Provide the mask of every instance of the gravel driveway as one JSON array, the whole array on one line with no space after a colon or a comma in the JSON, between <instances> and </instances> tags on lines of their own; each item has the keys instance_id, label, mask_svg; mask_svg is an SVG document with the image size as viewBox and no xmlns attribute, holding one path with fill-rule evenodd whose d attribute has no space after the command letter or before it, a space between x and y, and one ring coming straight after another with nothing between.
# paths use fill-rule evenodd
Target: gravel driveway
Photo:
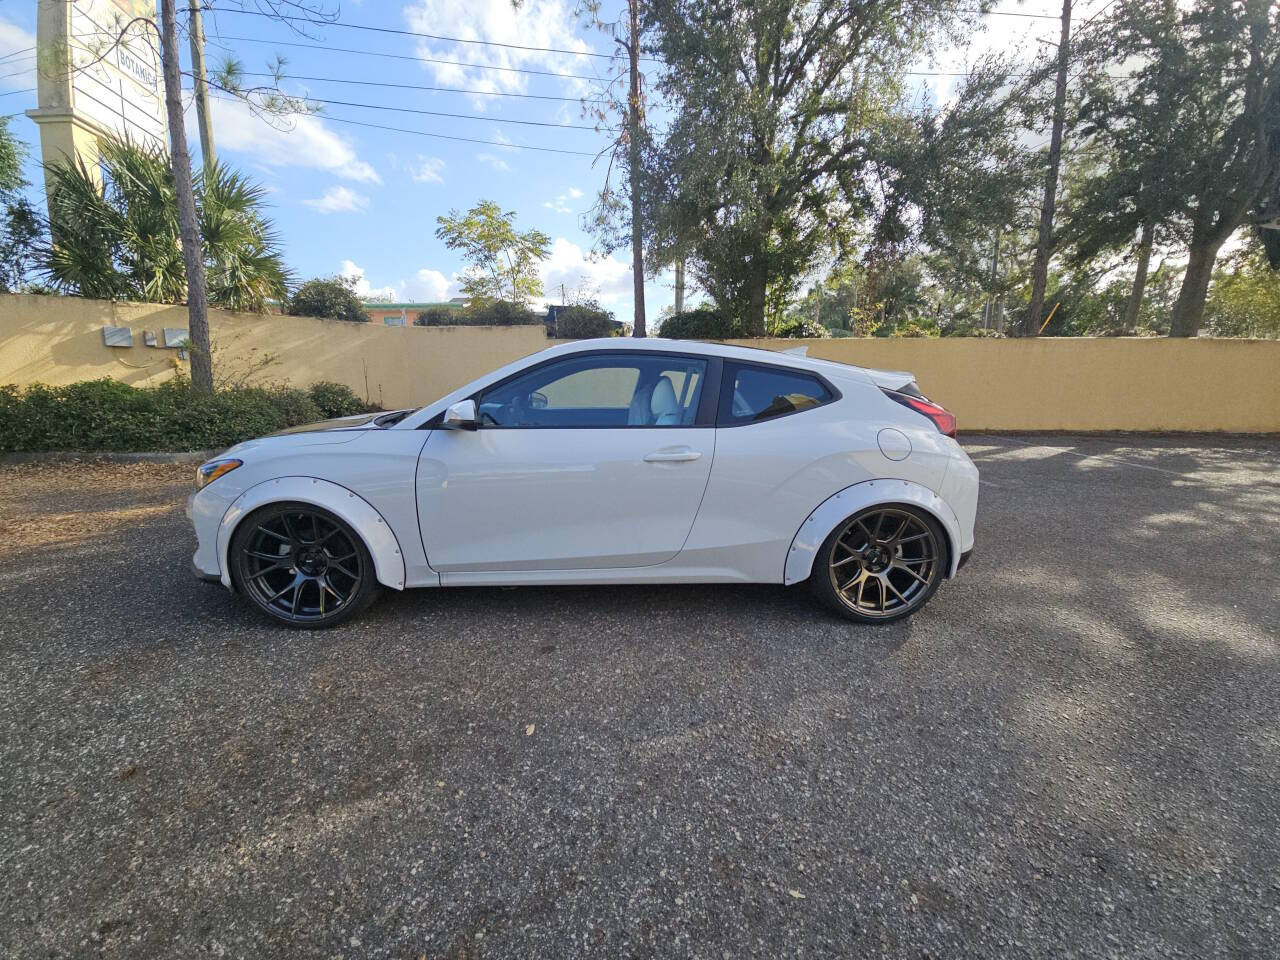
<instances>
[{"instance_id":1,"label":"gravel driveway","mask_svg":"<svg viewBox=\"0 0 1280 960\"><path fill-rule=\"evenodd\" d=\"M278 631L187 571L193 539L182 513L191 467L87 464L0 466L0 954L9 957L779 957L1271 957L1280 946L1280 442L970 437L984 480L975 560L914 620L875 629L834 621L799 591L773 587L457 589L386 596L360 620L325 634Z\"/></svg>"}]
</instances>

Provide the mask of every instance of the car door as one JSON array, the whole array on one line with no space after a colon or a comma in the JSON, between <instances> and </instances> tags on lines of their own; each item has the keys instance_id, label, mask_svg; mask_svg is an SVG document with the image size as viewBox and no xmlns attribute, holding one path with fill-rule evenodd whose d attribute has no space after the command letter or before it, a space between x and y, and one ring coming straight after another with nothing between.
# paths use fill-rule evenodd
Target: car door
<instances>
[{"instance_id":1,"label":"car door","mask_svg":"<svg viewBox=\"0 0 1280 960\"><path fill-rule=\"evenodd\" d=\"M434 429L422 452L417 479L421 532L430 565L441 572L601 569L659 564L677 555L687 537L705 490L714 454L716 385L707 382L719 363L707 357L629 350L585 352L547 361L481 391L475 398L481 422L476 430Z\"/></svg>"}]
</instances>

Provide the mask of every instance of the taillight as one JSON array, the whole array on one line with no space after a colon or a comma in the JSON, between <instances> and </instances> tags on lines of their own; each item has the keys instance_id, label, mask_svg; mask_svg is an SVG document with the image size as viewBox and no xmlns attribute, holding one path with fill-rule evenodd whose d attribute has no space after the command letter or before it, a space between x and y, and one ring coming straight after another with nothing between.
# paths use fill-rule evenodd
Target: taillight
<instances>
[{"instance_id":1,"label":"taillight","mask_svg":"<svg viewBox=\"0 0 1280 960\"><path fill-rule=\"evenodd\" d=\"M939 405L922 397L915 397L899 392L882 388L886 396L899 403L923 415L933 422L940 432L949 437L955 438L957 434L957 421L954 415Z\"/></svg>"}]
</instances>

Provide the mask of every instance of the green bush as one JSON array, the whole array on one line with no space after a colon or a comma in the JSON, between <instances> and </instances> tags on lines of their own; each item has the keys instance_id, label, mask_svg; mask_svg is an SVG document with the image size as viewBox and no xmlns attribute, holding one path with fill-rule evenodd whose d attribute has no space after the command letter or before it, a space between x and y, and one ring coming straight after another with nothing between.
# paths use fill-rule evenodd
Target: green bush
<instances>
[{"instance_id":1,"label":"green bush","mask_svg":"<svg viewBox=\"0 0 1280 960\"><path fill-rule=\"evenodd\" d=\"M771 327L769 331L771 336L781 338L828 338L832 335L827 328L812 318L793 316L784 319Z\"/></svg>"},{"instance_id":2,"label":"green bush","mask_svg":"<svg viewBox=\"0 0 1280 960\"><path fill-rule=\"evenodd\" d=\"M726 316L711 308L705 307L672 315L663 321L659 331L662 337L677 339L719 340L736 338L742 336L740 324L734 319Z\"/></svg>"},{"instance_id":3,"label":"green bush","mask_svg":"<svg viewBox=\"0 0 1280 960\"><path fill-rule=\"evenodd\" d=\"M335 276L327 278L314 278L303 283L289 298L286 305L286 313L295 316L307 316L356 322L368 322L369 318L362 300L356 295L354 280L348 277Z\"/></svg>"},{"instance_id":4,"label":"green bush","mask_svg":"<svg viewBox=\"0 0 1280 960\"><path fill-rule=\"evenodd\" d=\"M413 324L419 326L457 325L463 312L456 308L433 306L418 312Z\"/></svg>"},{"instance_id":5,"label":"green bush","mask_svg":"<svg viewBox=\"0 0 1280 960\"><path fill-rule=\"evenodd\" d=\"M85 451L182 451L224 448L240 441L324 418L323 408L306 392L290 388L234 388L203 395L192 392L188 382L179 378L154 388L137 388L107 379L53 387L37 384L23 390L13 386L0 387L0 451L80 450Z\"/></svg>"},{"instance_id":6,"label":"green bush","mask_svg":"<svg viewBox=\"0 0 1280 960\"><path fill-rule=\"evenodd\" d=\"M570 339L585 339L614 336L617 331L612 314L594 303L573 304L558 310L556 319L554 335L559 338Z\"/></svg>"},{"instance_id":7,"label":"green bush","mask_svg":"<svg viewBox=\"0 0 1280 960\"><path fill-rule=\"evenodd\" d=\"M368 411L369 407L345 384L327 381L321 381L313 384L308 388L307 393L311 401L318 409L324 419L329 419L356 415Z\"/></svg>"},{"instance_id":8,"label":"green bush","mask_svg":"<svg viewBox=\"0 0 1280 960\"><path fill-rule=\"evenodd\" d=\"M506 326L536 324L542 322L542 317L521 304L505 301L496 300L479 303L474 303L462 310L456 312L456 317L452 322L457 325L468 325L485 326L489 325Z\"/></svg>"}]
</instances>

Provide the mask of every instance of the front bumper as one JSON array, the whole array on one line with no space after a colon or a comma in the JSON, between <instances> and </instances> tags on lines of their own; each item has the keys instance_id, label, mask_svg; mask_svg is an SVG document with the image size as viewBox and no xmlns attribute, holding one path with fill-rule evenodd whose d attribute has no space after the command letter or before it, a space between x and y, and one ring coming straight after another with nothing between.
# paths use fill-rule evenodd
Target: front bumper
<instances>
[{"instance_id":1,"label":"front bumper","mask_svg":"<svg viewBox=\"0 0 1280 960\"><path fill-rule=\"evenodd\" d=\"M220 497L209 495L207 486L204 490L193 491L188 498L186 506L186 515L192 522L197 539L197 548L191 559L192 572L199 578L211 582L221 582L221 573L217 550L217 534L226 505Z\"/></svg>"},{"instance_id":2,"label":"front bumper","mask_svg":"<svg viewBox=\"0 0 1280 960\"><path fill-rule=\"evenodd\" d=\"M961 553L957 567L957 572L964 567L971 557L974 551L971 547L970 549Z\"/></svg>"}]
</instances>

